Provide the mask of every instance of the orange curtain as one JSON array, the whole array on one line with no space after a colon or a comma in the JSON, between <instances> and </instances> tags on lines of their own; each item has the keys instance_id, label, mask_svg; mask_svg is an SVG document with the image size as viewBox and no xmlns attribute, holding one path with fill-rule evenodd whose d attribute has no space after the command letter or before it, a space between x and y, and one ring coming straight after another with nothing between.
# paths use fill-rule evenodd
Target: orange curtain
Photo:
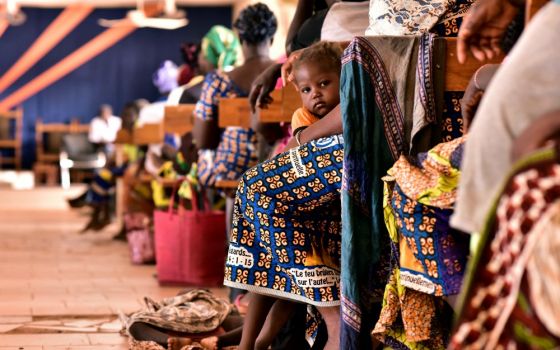
<instances>
[{"instance_id":1,"label":"orange curtain","mask_svg":"<svg viewBox=\"0 0 560 350\"><path fill-rule=\"evenodd\" d=\"M122 39L133 32L137 27L129 21L123 21L122 24L106 30L47 70L13 93L0 102L0 111L5 111L19 104L63 77L85 63L115 44Z\"/></svg>"},{"instance_id":2,"label":"orange curtain","mask_svg":"<svg viewBox=\"0 0 560 350\"><path fill-rule=\"evenodd\" d=\"M0 94L15 81L24 74L38 61L43 57L92 12L94 6L83 4L74 4L68 6L42 33L22 56L18 60L0 79Z\"/></svg>"},{"instance_id":3,"label":"orange curtain","mask_svg":"<svg viewBox=\"0 0 560 350\"><path fill-rule=\"evenodd\" d=\"M8 27L8 21L4 19L0 20L0 37L2 36L5 31Z\"/></svg>"}]
</instances>

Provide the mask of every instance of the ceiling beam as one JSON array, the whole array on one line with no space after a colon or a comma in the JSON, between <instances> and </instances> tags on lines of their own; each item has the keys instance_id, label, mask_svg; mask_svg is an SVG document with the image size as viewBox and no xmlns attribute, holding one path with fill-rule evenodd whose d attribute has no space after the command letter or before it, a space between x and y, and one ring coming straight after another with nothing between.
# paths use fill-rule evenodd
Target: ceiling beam
<instances>
[{"instance_id":1,"label":"ceiling beam","mask_svg":"<svg viewBox=\"0 0 560 350\"><path fill-rule=\"evenodd\" d=\"M51 67L20 88L0 102L0 111L6 111L20 104L27 99L54 83L118 42L133 32L137 27L131 22L124 22L123 24L107 29Z\"/></svg>"},{"instance_id":2,"label":"ceiling beam","mask_svg":"<svg viewBox=\"0 0 560 350\"><path fill-rule=\"evenodd\" d=\"M8 27L9 25L8 21L5 19L0 19L0 37L1 37Z\"/></svg>"},{"instance_id":3,"label":"ceiling beam","mask_svg":"<svg viewBox=\"0 0 560 350\"><path fill-rule=\"evenodd\" d=\"M62 11L41 34L27 50L8 71L4 73L0 79L0 94L20 77L24 74L37 62L47 54L65 37L92 12L94 8L90 5L78 4L73 4Z\"/></svg>"},{"instance_id":4,"label":"ceiling beam","mask_svg":"<svg viewBox=\"0 0 560 350\"><path fill-rule=\"evenodd\" d=\"M18 4L23 7L57 8L69 6L69 5L79 3L75 0L18 0ZM136 0L87 0L78 2L84 4L89 4L97 8L134 8L138 5ZM201 6L228 6L234 4L237 0L176 0L176 4L179 6L186 6L190 7Z\"/></svg>"}]
</instances>

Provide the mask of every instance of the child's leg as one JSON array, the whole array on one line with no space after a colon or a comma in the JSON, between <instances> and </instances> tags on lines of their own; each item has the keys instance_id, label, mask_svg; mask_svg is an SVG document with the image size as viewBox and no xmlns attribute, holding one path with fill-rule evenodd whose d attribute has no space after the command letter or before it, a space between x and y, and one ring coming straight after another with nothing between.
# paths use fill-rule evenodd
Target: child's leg
<instances>
[{"instance_id":1,"label":"child's leg","mask_svg":"<svg viewBox=\"0 0 560 350\"><path fill-rule=\"evenodd\" d=\"M240 344L242 336L243 330L243 325L242 325L226 333L216 337L211 337L203 339L201 343L205 348L212 349L219 349L223 347L236 346Z\"/></svg>"},{"instance_id":2,"label":"child's leg","mask_svg":"<svg viewBox=\"0 0 560 350\"><path fill-rule=\"evenodd\" d=\"M263 327L258 336L255 347L256 350L267 350L282 328L293 315L297 305L295 302L278 299L274 304L269 312Z\"/></svg>"},{"instance_id":3,"label":"child's leg","mask_svg":"<svg viewBox=\"0 0 560 350\"><path fill-rule=\"evenodd\" d=\"M160 345L164 347L168 347L168 341L169 335L155 328L148 324L139 322L134 322L129 329L130 333L135 340L142 341L153 341Z\"/></svg>"},{"instance_id":4,"label":"child's leg","mask_svg":"<svg viewBox=\"0 0 560 350\"><path fill-rule=\"evenodd\" d=\"M221 325L222 328L227 332L229 332L236 329L241 327L242 329L244 322L244 317L239 315L228 315Z\"/></svg>"},{"instance_id":5,"label":"child's leg","mask_svg":"<svg viewBox=\"0 0 560 350\"><path fill-rule=\"evenodd\" d=\"M228 346L236 346L240 344L243 328L243 316L228 315L224 321L220 326L227 332L218 336L211 336L200 340L200 344L207 350L216 350ZM191 339L182 337L169 337L167 344L168 350L180 350L183 346L192 344Z\"/></svg>"},{"instance_id":6,"label":"child's leg","mask_svg":"<svg viewBox=\"0 0 560 350\"><path fill-rule=\"evenodd\" d=\"M80 233L84 233L89 230L91 229L95 229L99 224L99 222L101 214L102 209L100 204L98 203L92 203L93 212L92 210L92 212L89 220L85 227L80 231Z\"/></svg>"},{"instance_id":7,"label":"child's leg","mask_svg":"<svg viewBox=\"0 0 560 350\"><path fill-rule=\"evenodd\" d=\"M233 212L234 202L234 198L232 198L228 196L227 198L226 196L226 233L227 231L226 238L226 242L229 242L230 238L229 233L231 232L232 224Z\"/></svg>"},{"instance_id":8,"label":"child's leg","mask_svg":"<svg viewBox=\"0 0 560 350\"><path fill-rule=\"evenodd\" d=\"M254 350L256 340L262 328L268 314L276 299L271 297L266 296L255 293L252 298L248 309L243 328L243 332L240 344L237 350Z\"/></svg>"},{"instance_id":9,"label":"child's leg","mask_svg":"<svg viewBox=\"0 0 560 350\"><path fill-rule=\"evenodd\" d=\"M328 337L327 343L325 345L324 350L338 350L340 342L340 306L334 307L322 307L318 308L319 311L325 323L327 329Z\"/></svg>"}]
</instances>

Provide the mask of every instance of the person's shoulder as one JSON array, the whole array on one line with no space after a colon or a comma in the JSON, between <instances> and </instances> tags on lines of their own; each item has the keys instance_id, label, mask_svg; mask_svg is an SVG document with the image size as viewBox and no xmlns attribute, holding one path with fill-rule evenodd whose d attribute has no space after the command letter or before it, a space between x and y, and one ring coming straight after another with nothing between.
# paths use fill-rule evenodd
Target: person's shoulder
<instances>
[{"instance_id":1,"label":"person's shoulder","mask_svg":"<svg viewBox=\"0 0 560 350\"><path fill-rule=\"evenodd\" d=\"M229 81L230 79L228 75L226 73L218 71L217 69L206 74L205 79L206 82L210 82L211 83L217 81Z\"/></svg>"},{"instance_id":2,"label":"person's shoulder","mask_svg":"<svg viewBox=\"0 0 560 350\"><path fill-rule=\"evenodd\" d=\"M118 116L112 115L110 118L111 122L116 124L121 125L122 123L122 119Z\"/></svg>"},{"instance_id":3,"label":"person's shoulder","mask_svg":"<svg viewBox=\"0 0 560 350\"><path fill-rule=\"evenodd\" d=\"M305 108L304 107L300 107L298 108L294 111L292 115L294 117L292 118L298 117L302 115L304 115L305 111Z\"/></svg>"},{"instance_id":4,"label":"person's shoulder","mask_svg":"<svg viewBox=\"0 0 560 350\"><path fill-rule=\"evenodd\" d=\"M96 116L92 118L89 123L92 124L96 124L102 121L101 117L97 116Z\"/></svg>"},{"instance_id":5,"label":"person's shoulder","mask_svg":"<svg viewBox=\"0 0 560 350\"><path fill-rule=\"evenodd\" d=\"M225 72L214 71L207 74L205 79L206 87L207 91L212 91L212 93L220 93L228 91L232 88L233 82L231 78Z\"/></svg>"}]
</instances>

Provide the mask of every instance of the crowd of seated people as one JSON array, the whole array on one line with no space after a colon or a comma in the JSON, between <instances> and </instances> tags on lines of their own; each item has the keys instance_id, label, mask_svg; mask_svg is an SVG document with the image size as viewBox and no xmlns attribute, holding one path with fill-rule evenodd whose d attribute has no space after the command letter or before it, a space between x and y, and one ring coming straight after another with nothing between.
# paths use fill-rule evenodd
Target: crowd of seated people
<instances>
[{"instance_id":1,"label":"crowd of seated people","mask_svg":"<svg viewBox=\"0 0 560 350\"><path fill-rule=\"evenodd\" d=\"M211 335L199 341L205 350L234 345L239 349L488 349L509 348L546 349L560 346L558 228L560 181L558 137L560 129L560 50L553 44L558 42L560 1L547 2L523 28L524 0L352 1L299 1L286 42L286 62L274 63L269 50L276 31L277 18L262 2L245 8L234 22L232 30L216 25L204 36L200 48L184 47L187 62L198 61L195 73L179 71L167 61L154 76L163 98L140 110L132 103L123 115L140 116L138 121L123 121L123 127L132 128L144 119L161 123L164 105L196 101L193 134L169 136L164 145L150 145L142 162L127 161L128 168L105 168L113 177L124 176L125 212L144 211L148 215L157 206L147 193L158 191L139 182L142 170L159 179L169 166L197 178L198 185L215 191L213 198L226 197L232 212L228 218L228 248L223 284L233 290L231 302L245 300L246 315L229 314L225 335ZM285 88L296 88L303 104L292 116L291 137L280 152L264 156L258 148L282 138L282 126L258 123L259 111L270 107L278 79ZM445 57L476 67L464 91L445 91L437 77L437 38L456 37L457 52ZM220 99L246 97L252 112L252 127L219 127ZM173 350L193 346L193 338L150 326L128 329L135 340L149 340ZM238 180L236 193L219 187L221 180ZM94 180L90 192L100 187ZM178 76L192 77L178 83Z\"/></svg>"}]
</instances>

